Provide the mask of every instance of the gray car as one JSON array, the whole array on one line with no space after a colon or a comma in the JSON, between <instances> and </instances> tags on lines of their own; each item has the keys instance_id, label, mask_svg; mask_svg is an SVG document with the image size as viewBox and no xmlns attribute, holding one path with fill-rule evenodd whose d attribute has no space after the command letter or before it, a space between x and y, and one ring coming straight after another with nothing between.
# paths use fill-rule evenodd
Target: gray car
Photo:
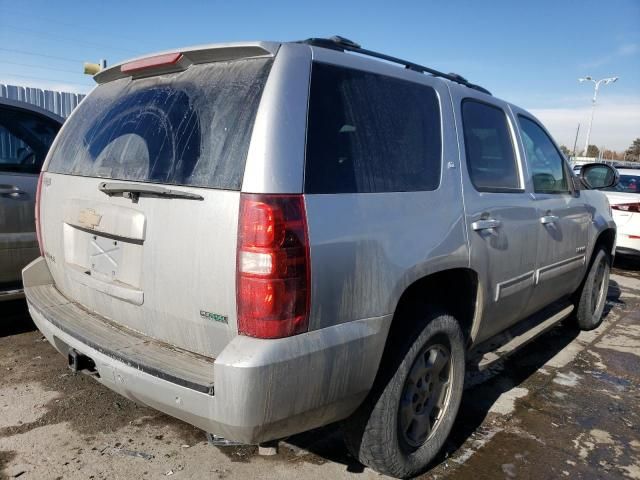
<instances>
[{"instance_id":1,"label":"gray car","mask_svg":"<svg viewBox=\"0 0 640 480\"><path fill-rule=\"evenodd\" d=\"M370 51L340 37L287 43L251 42L185 48L116 65L95 75L98 85L72 114L56 139L43 168L39 208L43 255L22 271L31 316L51 344L68 358L71 369L87 373L112 390L232 441L256 444L342 420L349 449L360 461L381 472L402 478L425 470L448 436L462 397L466 353L504 332L537 319L532 329L540 329L570 316L584 329L600 324L615 245L615 226L604 194L590 189L615 184L615 171L604 165L586 165L577 179L542 124L526 111L461 78Z\"/></svg>"},{"instance_id":2,"label":"gray car","mask_svg":"<svg viewBox=\"0 0 640 480\"><path fill-rule=\"evenodd\" d=\"M34 211L38 176L48 150L63 122L61 117L31 104L0 97L0 301L17 298L23 295L21 274L22 268L39 256Z\"/></svg>"}]
</instances>

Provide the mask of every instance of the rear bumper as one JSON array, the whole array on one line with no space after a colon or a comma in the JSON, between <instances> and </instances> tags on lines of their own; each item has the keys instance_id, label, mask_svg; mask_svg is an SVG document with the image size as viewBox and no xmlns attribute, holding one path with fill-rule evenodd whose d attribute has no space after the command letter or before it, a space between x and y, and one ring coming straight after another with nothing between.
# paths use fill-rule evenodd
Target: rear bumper
<instances>
[{"instance_id":1,"label":"rear bumper","mask_svg":"<svg viewBox=\"0 0 640 480\"><path fill-rule=\"evenodd\" d=\"M377 371L391 320L391 315L351 322L284 339L264 340L240 336L235 337L213 363L214 394L206 393L177 382L174 375L163 378L162 372L141 370L122 357L115 358L104 349L66 326L54 323L55 307L35 293L37 287L47 286L52 294L59 294L52 282L44 258L38 258L23 270L26 297L34 322L52 345L66 356L70 347L92 359L98 372L97 381L128 398L147 405L222 437L245 443L257 443L283 437L339 420L351 414L363 400L371 387Z\"/></svg>"}]
</instances>

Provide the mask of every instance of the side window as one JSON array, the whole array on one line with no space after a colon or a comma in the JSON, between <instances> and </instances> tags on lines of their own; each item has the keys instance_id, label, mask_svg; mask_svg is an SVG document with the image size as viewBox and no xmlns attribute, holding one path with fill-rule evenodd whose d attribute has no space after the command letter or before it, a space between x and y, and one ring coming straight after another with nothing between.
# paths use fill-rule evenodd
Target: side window
<instances>
[{"instance_id":1,"label":"side window","mask_svg":"<svg viewBox=\"0 0 640 480\"><path fill-rule=\"evenodd\" d=\"M60 127L54 122L43 119L37 114L5 108L0 108L0 172L11 172L38 173L46 156L47 152Z\"/></svg>"},{"instance_id":2,"label":"side window","mask_svg":"<svg viewBox=\"0 0 640 480\"><path fill-rule=\"evenodd\" d=\"M313 63L308 119L305 176L305 192L310 193L355 193L435 190L439 185L441 170L441 136L439 103L435 90L430 87L376 74L319 63Z\"/></svg>"},{"instance_id":3,"label":"side window","mask_svg":"<svg viewBox=\"0 0 640 480\"><path fill-rule=\"evenodd\" d=\"M526 156L532 175L534 190L537 193L565 193L569 191L565 164L562 156L558 151L549 137L538 124L526 117L519 115L518 118L522 135Z\"/></svg>"},{"instance_id":4,"label":"side window","mask_svg":"<svg viewBox=\"0 0 640 480\"><path fill-rule=\"evenodd\" d=\"M462 119L467 163L471 181L477 190L482 191L499 192L520 191L521 189L513 143L505 113L501 108L474 100L465 99L462 104Z\"/></svg>"}]
</instances>

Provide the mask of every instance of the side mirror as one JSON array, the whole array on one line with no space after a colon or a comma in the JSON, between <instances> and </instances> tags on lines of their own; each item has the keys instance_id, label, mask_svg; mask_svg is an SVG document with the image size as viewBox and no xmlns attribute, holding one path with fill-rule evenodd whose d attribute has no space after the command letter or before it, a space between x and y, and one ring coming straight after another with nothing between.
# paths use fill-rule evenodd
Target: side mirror
<instances>
[{"instance_id":1,"label":"side mirror","mask_svg":"<svg viewBox=\"0 0 640 480\"><path fill-rule=\"evenodd\" d=\"M609 165L598 163L590 163L582 166L580 170L579 177L583 184L590 189L600 189L612 187L618 184L619 180L619 175L617 170Z\"/></svg>"}]
</instances>

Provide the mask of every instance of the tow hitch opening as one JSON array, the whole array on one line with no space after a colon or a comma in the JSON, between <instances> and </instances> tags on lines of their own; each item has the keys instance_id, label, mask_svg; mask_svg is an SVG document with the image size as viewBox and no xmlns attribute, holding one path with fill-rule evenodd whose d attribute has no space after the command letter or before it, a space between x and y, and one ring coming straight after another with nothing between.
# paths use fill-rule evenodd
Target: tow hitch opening
<instances>
[{"instance_id":1,"label":"tow hitch opening","mask_svg":"<svg viewBox=\"0 0 640 480\"><path fill-rule=\"evenodd\" d=\"M73 349L70 349L68 353L68 365L72 372L76 373L80 372L85 373L92 375L99 376L99 374L96 368L95 362L89 357L80 353Z\"/></svg>"}]
</instances>

